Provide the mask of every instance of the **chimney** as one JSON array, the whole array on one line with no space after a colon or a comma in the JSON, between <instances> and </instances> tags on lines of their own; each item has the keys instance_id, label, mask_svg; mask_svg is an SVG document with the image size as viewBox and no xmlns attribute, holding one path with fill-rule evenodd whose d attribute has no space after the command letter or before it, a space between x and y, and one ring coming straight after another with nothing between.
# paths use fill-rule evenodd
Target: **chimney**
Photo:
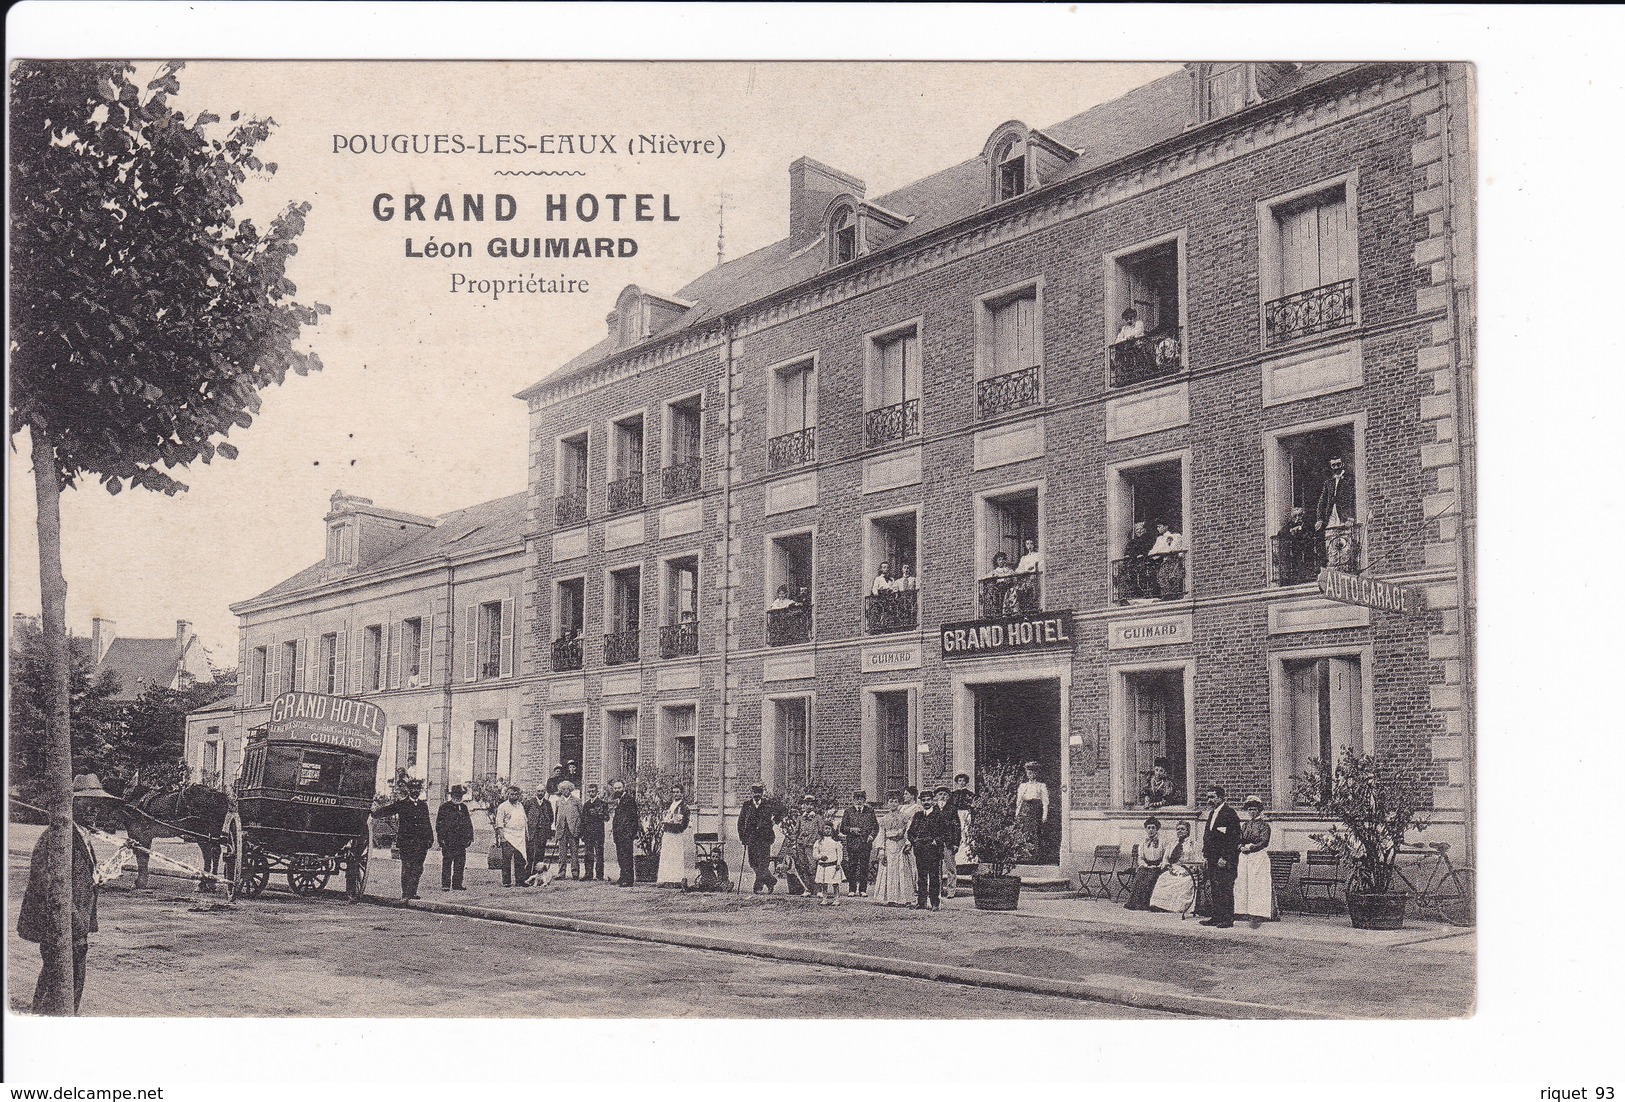
<instances>
[{"instance_id":1,"label":"chimney","mask_svg":"<svg viewBox=\"0 0 1625 1102\"><path fill-rule=\"evenodd\" d=\"M816 237L823 232L823 218L831 202L840 194L849 193L859 200L864 199L865 185L861 180L807 157L801 157L790 165L790 235L792 242L803 243Z\"/></svg>"},{"instance_id":2,"label":"chimney","mask_svg":"<svg viewBox=\"0 0 1625 1102\"><path fill-rule=\"evenodd\" d=\"M94 617L92 621L91 643L93 662L99 664L116 636L116 622L106 618Z\"/></svg>"},{"instance_id":3,"label":"chimney","mask_svg":"<svg viewBox=\"0 0 1625 1102\"><path fill-rule=\"evenodd\" d=\"M183 620L177 620L176 641L179 646L183 647L186 645L190 632L191 626L189 621Z\"/></svg>"}]
</instances>

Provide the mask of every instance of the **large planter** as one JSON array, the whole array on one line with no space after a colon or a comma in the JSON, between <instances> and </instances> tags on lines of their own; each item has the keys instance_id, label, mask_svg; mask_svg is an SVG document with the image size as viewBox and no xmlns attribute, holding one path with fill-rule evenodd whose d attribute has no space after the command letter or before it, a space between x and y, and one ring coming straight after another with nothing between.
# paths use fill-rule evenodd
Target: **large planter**
<instances>
[{"instance_id":1,"label":"large planter","mask_svg":"<svg viewBox=\"0 0 1625 1102\"><path fill-rule=\"evenodd\" d=\"M1359 929L1389 930L1402 928L1407 897L1404 892L1370 893L1350 891L1347 895L1347 903L1352 925Z\"/></svg>"},{"instance_id":2,"label":"large planter","mask_svg":"<svg viewBox=\"0 0 1625 1102\"><path fill-rule=\"evenodd\" d=\"M634 854L634 877L636 883L655 883L657 879L659 863L659 854L645 854L640 852Z\"/></svg>"},{"instance_id":3,"label":"large planter","mask_svg":"<svg viewBox=\"0 0 1625 1102\"><path fill-rule=\"evenodd\" d=\"M1014 875L1001 876L976 872L972 877L972 883L974 902L977 909L1001 911L1014 911L1018 905L1022 878Z\"/></svg>"}]
</instances>

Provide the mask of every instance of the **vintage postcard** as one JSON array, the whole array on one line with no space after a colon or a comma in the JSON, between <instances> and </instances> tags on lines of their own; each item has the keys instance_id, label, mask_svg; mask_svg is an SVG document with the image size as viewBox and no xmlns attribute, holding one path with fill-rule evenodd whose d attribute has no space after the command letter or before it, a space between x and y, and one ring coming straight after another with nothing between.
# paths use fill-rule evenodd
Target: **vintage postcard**
<instances>
[{"instance_id":1,"label":"vintage postcard","mask_svg":"<svg viewBox=\"0 0 1625 1102\"><path fill-rule=\"evenodd\" d=\"M1459 62L1247 60L1125 63L19 60L8 71L11 263L9 1012L109 1017L874 1018L1213 1018L1452 1019L1476 1010L1476 70ZM50 717L66 669L72 745Z\"/></svg>"}]
</instances>

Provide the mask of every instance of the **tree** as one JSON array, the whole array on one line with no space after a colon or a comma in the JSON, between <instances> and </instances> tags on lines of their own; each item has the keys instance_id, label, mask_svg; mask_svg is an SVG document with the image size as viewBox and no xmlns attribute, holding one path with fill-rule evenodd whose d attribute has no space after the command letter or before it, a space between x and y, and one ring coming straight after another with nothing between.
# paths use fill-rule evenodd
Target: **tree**
<instances>
[{"instance_id":1,"label":"tree","mask_svg":"<svg viewBox=\"0 0 1625 1102\"><path fill-rule=\"evenodd\" d=\"M290 202L264 230L238 215L244 181L276 172L255 155L274 122L232 114L229 125L205 110L188 119L176 106L181 65L167 62L144 88L133 80L134 66L123 62L25 61L13 65L11 93L11 435L28 432L35 479L46 683L43 754L51 815L61 842L50 852L47 914L58 935L47 961L55 1013L72 1014L71 965L71 763L65 580L61 570L60 493L90 475L113 494L133 485L172 495L186 488L167 471L238 454L224 436L251 423L260 389L321 367L317 357L296 344L327 307L299 304L286 271L310 205Z\"/></svg>"},{"instance_id":2,"label":"tree","mask_svg":"<svg viewBox=\"0 0 1625 1102\"><path fill-rule=\"evenodd\" d=\"M177 689L161 685L152 685L123 709L121 723L104 751L101 770L104 780L109 776L118 778L127 789L138 773L143 786L162 789L184 782L188 776L185 754L186 719L189 714L230 694L233 688L214 681Z\"/></svg>"},{"instance_id":3,"label":"tree","mask_svg":"<svg viewBox=\"0 0 1625 1102\"><path fill-rule=\"evenodd\" d=\"M44 755L46 722L49 706L49 678L46 667L45 642L38 623L30 619L14 625L9 659L8 702L10 729L11 780L22 801L41 807L47 788ZM89 640L78 636L70 640L68 678L73 768L75 772L95 771L100 754L116 739L120 720L116 697L119 687L117 675L109 670L95 677Z\"/></svg>"}]
</instances>

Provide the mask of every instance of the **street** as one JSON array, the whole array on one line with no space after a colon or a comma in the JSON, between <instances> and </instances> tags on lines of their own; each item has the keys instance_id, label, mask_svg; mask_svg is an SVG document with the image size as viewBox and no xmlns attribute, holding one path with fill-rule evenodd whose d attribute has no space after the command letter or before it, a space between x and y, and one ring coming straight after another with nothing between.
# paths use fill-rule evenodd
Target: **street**
<instances>
[{"instance_id":1,"label":"street","mask_svg":"<svg viewBox=\"0 0 1625 1102\"><path fill-rule=\"evenodd\" d=\"M929 999L933 1015L963 1018L1154 1018L1167 1016L1120 1006L552 931L418 911L347 904L335 893L304 901L276 891L233 906L193 895L185 881L155 877L152 888L136 893L127 878L102 890L98 934L93 938L82 1014L88 1016L456 1017L461 1016L589 1017L909 1017ZM14 935L27 862L12 859L7 927L11 1009L27 1011L39 963L37 948Z\"/></svg>"}]
</instances>

